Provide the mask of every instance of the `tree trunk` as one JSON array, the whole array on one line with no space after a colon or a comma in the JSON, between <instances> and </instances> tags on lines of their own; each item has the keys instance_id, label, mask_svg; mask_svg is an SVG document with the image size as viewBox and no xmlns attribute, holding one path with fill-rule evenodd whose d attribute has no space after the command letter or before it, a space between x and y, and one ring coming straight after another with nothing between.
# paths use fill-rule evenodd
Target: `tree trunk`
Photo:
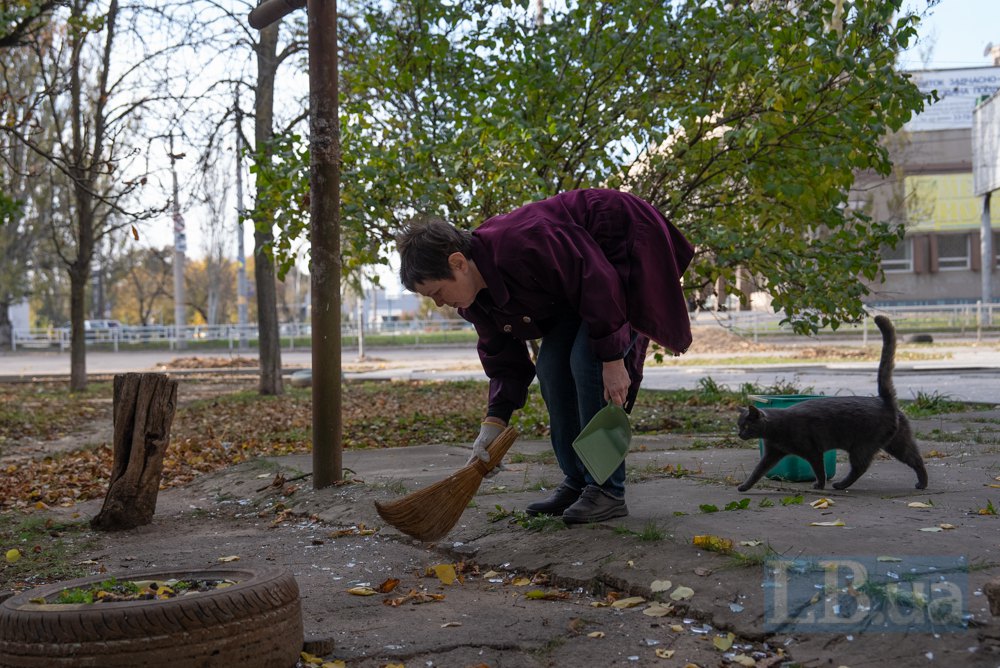
<instances>
[{"instance_id":1,"label":"tree trunk","mask_svg":"<svg viewBox=\"0 0 1000 668\"><path fill-rule=\"evenodd\" d=\"M84 270L82 277L71 265L69 273L70 277L70 323L71 327L70 350L70 390L76 392L85 390L87 385L86 364L86 337L84 328L85 310L85 288L88 275Z\"/></svg>"},{"instance_id":2,"label":"tree trunk","mask_svg":"<svg viewBox=\"0 0 1000 668\"><path fill-rule=\"evenodd\" d=\"M262 229L260 221L256 221L254 257L255 265L254 270L258 312L259 377L259 392L263 395L279 395L283 393L280 342L277 311L276 272L272 261L266 252L266 247L274 240L270 229ZM258 152L273 139L273 114L275 77L278 64L277 49L279 22L260 30L260 40L257 46L257 64L258 68L255 104L255 148Z\"/></svg>"},{"instance_id":3,"label":"tree trunk","mask_svg":"<svg viewBox=\"0 0 1000 668\"><path fill-rule=\"evenodd\" d=\"M9 313L10 309L10 304L5 302L0 302L0 350L10 350L12 347L13 334L12 329L12 324Z\"/></svg>"},{"instance_id":4,"label":"tree trunk","mask_svg":"<svg viewBox=\"0 0 1000 668\"><path fill-rule=\"evenodd\" d=\"M114 432L112 473L108 491L101 511L91 521L91 526L103 530L125 530L150 523L155 510L165 454L176 406L177 382L160 373L129 373L116 375L114 379Z\"/></svg>"}]
</instances>

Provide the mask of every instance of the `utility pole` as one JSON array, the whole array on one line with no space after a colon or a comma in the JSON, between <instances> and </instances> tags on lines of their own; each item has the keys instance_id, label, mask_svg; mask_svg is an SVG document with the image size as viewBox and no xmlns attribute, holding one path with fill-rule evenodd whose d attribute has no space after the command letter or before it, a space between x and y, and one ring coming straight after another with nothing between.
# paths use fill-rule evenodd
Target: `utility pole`
<instances>
[{"instance_id":1,"label":"utility pole","mask_svg":"<svg viewBox=\"0 0 1000 668\"><path fill-rule=\"evenodd\" d=\"M290 12L307 4L308 28L311 169L310 173L311 317L312 326L313 484L317 490L342 480L342 373L341 322L340 163L337 38L337 1L332 0L266 0L249 13L249 25L259 30L277 21Z\"/></svg>"},{"instance_id":2,"label":"utility pole","mask_svg":"<svg viewBox=\"0 0 1000 668\"><path fill-rule=\"evenodd\" d=\"M186 245L185 225L179 205L179 190L176 161L185 157L185 154L177 154L174 150L174 141L172 131L169 137L169 153L173 183L173 215L174 237L173 268L174 294L175 336L177 349L185 349L184 334L184 329L186 325L186 313L184 276Z\"/></svg>"},{"instance_id":3,"label":"utility pole","mask_svg":"<svg viewBox=\"0 0 1000 668\"><path fill-rule=\"evenodd\" d=\"M237 242L237 278L239 342L239 350L245 350L248 345L246 329L248 322L248 282L247 284L244 232L243 221L244 217L242 171L242 116L241 112L238 87L235 87L235 115L236 129L235 150L236 178Z\"/></svg>"},{"instance_id":4,"label":"utility pole","mask_svg":"<svg viewBox=\"0 0 1000 668\"><path fill-rule=\"evenodd\" d=\"M991 193L987 192L983 197L981 213L981 232L980 236L981 248L981 301L982 305L980 326L987 327L992 325L991 311L993 299L992 290L993 270L996 260L992 243L993 231L991 219Z\"/></svg>"}]
</instances>

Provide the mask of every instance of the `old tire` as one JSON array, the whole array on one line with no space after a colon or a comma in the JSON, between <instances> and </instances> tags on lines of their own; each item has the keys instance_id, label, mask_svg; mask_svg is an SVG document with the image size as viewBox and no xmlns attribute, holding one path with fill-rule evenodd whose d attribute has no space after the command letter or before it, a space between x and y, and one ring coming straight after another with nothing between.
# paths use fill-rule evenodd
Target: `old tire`
<instances>
[{"instance_id":1,"label":"old tire","mask_svg":"<svg viewBox=\"0 0 1000 668\"><path fill-rule=\"evenodd\" d=\"M117 575L119 579L135 580L198 579L230 579L237 583L228 587L171 599L78 605L45 605L29 602L41 598L52 600L61 591L108 580L110 573L39 587L16 595L0 603L0 667L35 668L56 666L145 667L177 668L188 667L292 668L297 662L304 638L298 584L289 572L276 568L222 568L205 570L163 570Z\"/></svg>"}]
</instances>

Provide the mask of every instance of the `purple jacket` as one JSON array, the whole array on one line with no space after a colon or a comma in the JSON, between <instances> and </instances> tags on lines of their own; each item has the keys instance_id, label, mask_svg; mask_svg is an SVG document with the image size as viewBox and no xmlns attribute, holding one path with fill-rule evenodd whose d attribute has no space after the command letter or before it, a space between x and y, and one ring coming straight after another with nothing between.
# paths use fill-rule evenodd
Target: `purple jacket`
<instances>
[{"instance_id":1,"label":"purple jacket","mask_svg":"<svg viewBox=\"0 0 1000 668\"><path fill-rule=\"evenodd\" d=\"M627 406L634 400L640 382L648 337L676 354L685 352L691 343L690 322L680 279L693 256L693 246L652 205L628 193L593 189L567 192L489 219L473 232L471 256L487 285L468 309L459 309L460 316L474 324L479 336L478 353L490 382L489 413L508 421L514 409L523 407L535 371L524 341L542 337L560 319L579 316L588 325L593 351L602 362L624 358L632 381ZM629 356L624 356L634 330L639 336Z\"/></svg>"}]
</instances>

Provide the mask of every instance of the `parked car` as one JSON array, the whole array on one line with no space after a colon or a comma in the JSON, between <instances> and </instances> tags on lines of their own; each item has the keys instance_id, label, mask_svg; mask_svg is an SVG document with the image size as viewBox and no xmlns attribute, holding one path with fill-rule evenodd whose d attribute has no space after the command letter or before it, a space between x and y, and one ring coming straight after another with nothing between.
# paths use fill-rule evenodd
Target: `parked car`
<instances>
[{"instance_id":1,"label":"parked car","mask_svg":"<svg viewBox=\"0 0 1000 668\"><path fill-rule=\"evenodd\" d=\"M118 328L122 326L119 321L110 319L98 319L94 320L84 320L84 327L85 331L100 330Z\"/></svg>"}]
</instances>

